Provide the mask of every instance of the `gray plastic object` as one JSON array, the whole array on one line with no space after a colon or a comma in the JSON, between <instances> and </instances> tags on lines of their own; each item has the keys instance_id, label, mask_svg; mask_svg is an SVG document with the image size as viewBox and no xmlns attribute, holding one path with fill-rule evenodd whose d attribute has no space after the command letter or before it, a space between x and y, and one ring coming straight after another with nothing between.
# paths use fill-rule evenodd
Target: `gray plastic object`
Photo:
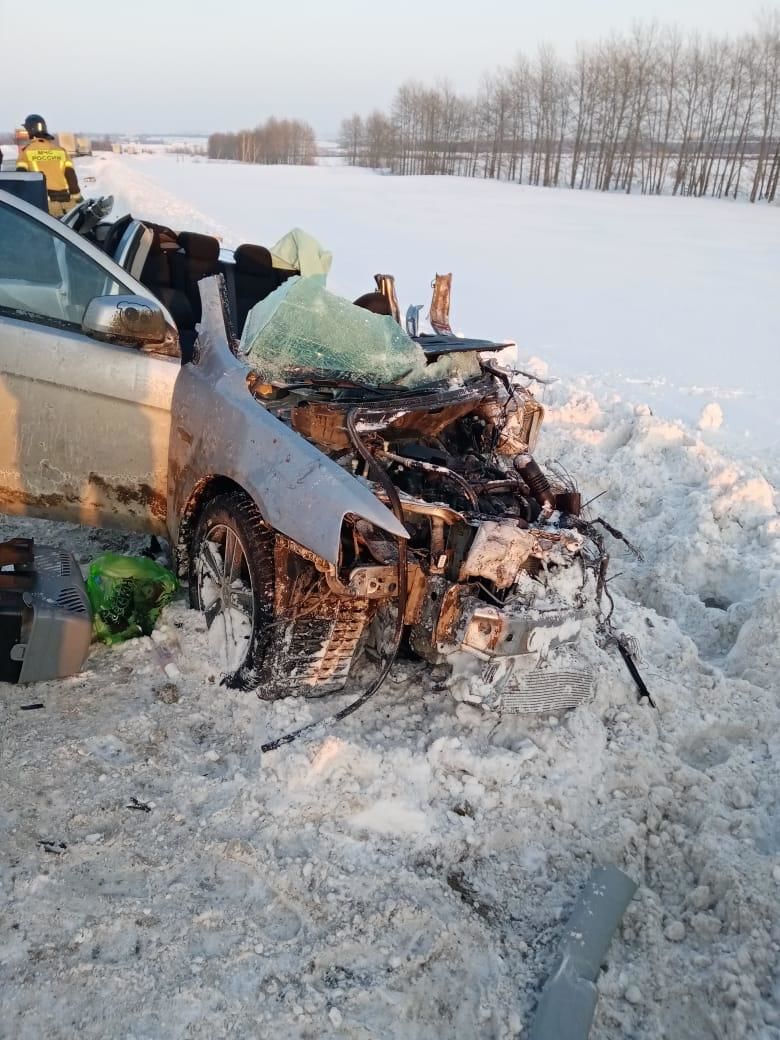
<instances>
[{"instance_id":1,"label":"gray plastic object","mask_svg":"<svg viewBox=\"0 0 780 1040\"><path fill-rule=\"evenodd\" d=\"M416 338L419 333L419 315L424 305L409 305L405 318L405 324L407 335L411 338Z\"/></svg>"},{"instance_id":2,"label":"gray plastic object","mask_svg":"<svg viewBox=\"0 0 780 1040\"><path fill-rule=\"evenodd\" d=\"M7 191L12 195L48 213L48 199L45 179L43 173L37 172L9 172L0 172L0 190Z\"/></svg>"},{"instance_id":3,"label":"gray plastic object","mask_svg":"<svg viewBox=\"0 0 780 1040\"><path fill-rule=\"evenodd\" d=\"M579 895L563 933L554 970L543 989L529 1035L530 1040L586 1040L589 1034L598 995L595 982L613 935L638 886L633 880L613 865L595 868Z\"/></svg>"},{"instance_id":4,"label":"gray plastic object","mask_svg":"<svg viewBox=\"0 0 780 1040\"><path fill-rule=\"evenodd\" d=\"M28 611L28 621L23 625L21 641L10 650L11 660L22 662L18 683L27 683L65 677L79 672L88 655L92 636L92 613L79 566L72 554L52 547L36 545L34 551L34 588L21 594Z\"/></svg>"}]
</instances>

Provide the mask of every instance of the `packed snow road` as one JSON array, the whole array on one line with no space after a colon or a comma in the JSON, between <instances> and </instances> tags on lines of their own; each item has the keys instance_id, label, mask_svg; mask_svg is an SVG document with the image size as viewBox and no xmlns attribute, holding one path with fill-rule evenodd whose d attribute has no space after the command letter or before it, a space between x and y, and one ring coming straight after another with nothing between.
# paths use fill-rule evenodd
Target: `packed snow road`
<instances>
[{"instance_id":1,"label":"packed snow road","mask_svg":"<svg viewBox=\"0 0 780 1040\"><path fill-rule=\"evenodd\" d=\"M733 294L769 367L778 320L766 288L778 271L755 209L695 203L525 191L500 228L507 242L528 242L530 217L561 222L557 250L565 256L565 227L598 259L611 213L632 214L633 232L621 240L626 271L652 269L646 317L630 319L629 301L616 306L608 324L588 307L565 336L553 299L579 301L589 274L560 263L554 292L535 297L522 287L511 305L495 288L508 259L495 248L488 266L480 239L459 226L487 228L496 220L498 184L483 195L456 181L395 181L344 170L255 170L158 158L93 162L98 189L113 191L141 215L197 230L223 230L227 241L272 241L293 222L309 228L336 252L333 285L356 296L381 268L422 293L431 264L456 269L455 318L467 332L521 335L523 365L542 375L554 354L539 329L555 325L561 360L581 374L548 387L538 458L565 463L594 507L643 550L638 562L612 542L616 625L636 639L657 710L641 703L620 659L603 653L590 663L598 675L596 700L560 719L497 718L465 703L466 680L448 692L424 665L402 661L375 700L326 736L261 756L262 742L349 700L266 702L219 686L200 618L179 602L167 610L154 638L94 651L82 676L29 689L0 686L0 883L3 897L0 954L0 1037L287 1037L507 1038L524 1035L573 899L595 863L615 862L641 886L613 941L599 987L593 1038L780 1038L780 840L778 672L780 668L780 526L773 456L732 451L736 421L726 397L699 395L696 407L721 404L727 419L720 430L712 407L697 428L679 421L679 396L666 391L690 381L686 358L665 356L667 384L649 402L647 384L603 380L601 366L625 373L625 329L632 319L644 336L679 325L672 271L648 262L649 241L636 236L644 206L656 206L652 242L675 233L706 316L721 306L724 289L712 253L714 240L743 260L728 273ZM2 519L0 533L70 545L84 563L106 548L137 552L142 545L129 536ZM686 334L699 360L699 385L719 381L693 321ZM701 234L689 236L684 227L691 205L701 205ZM762 391L776 410L777 386Z\"/></svg>"}]
</instances>

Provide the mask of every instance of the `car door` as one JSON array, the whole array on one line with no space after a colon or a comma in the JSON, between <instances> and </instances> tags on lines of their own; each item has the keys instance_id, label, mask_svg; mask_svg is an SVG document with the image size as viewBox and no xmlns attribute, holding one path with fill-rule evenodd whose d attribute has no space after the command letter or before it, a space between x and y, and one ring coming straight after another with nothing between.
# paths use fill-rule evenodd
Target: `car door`
<instances>
[{"instance_id":1,"label":"car door","mask_svg":"<svg viewBox=\"0 0 780 1040\"><path fill-rule=\"evenodd\" d=\"M173 390L180 366L179 358L157 356L137 348L84 334L81 323L87 306L94 297L134 294L153 300L151 294L95 247L47 215L0 191L0 508L2 512L166 534L168 452Z\"/></svg>"}]
</instances>

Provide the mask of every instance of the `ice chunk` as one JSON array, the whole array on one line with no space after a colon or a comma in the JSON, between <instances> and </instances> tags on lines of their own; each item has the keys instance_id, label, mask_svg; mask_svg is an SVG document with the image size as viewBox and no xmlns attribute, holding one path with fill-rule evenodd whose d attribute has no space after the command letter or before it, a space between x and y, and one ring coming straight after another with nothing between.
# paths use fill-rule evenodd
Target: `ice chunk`
<instances>
[{"instance_id":1,"label":"ice chunk","mask_svg":"<svg viewBox=\"0 0 780 1040\"><path fill-rule=\"evenodd\" d=\"M721 406L716 402L709 402L702 410L697 425L700 430L717 430L723 425L723 414Z\"/></svg>"}]
</instances>

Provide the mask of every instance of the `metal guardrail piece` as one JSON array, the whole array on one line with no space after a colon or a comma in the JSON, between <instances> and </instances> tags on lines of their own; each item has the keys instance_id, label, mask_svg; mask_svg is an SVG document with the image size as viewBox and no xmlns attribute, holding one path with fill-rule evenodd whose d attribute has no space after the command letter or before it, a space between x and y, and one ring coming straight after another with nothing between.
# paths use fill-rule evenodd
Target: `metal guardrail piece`
<instances>
[{"instance_id":1,"label":"metal guardrail piece","mask_svg":"<svg viewBox=\"0 0 780 1040\"><path fill-rule=\"evenodd\" d=\"M598 997L595 981L614 933L637 888L633 880L613 865L595 868L579 895L565 928L554 970L543 988L529 1035L530 1040L587 1040Z\"/></svg>"}]
</instances>

